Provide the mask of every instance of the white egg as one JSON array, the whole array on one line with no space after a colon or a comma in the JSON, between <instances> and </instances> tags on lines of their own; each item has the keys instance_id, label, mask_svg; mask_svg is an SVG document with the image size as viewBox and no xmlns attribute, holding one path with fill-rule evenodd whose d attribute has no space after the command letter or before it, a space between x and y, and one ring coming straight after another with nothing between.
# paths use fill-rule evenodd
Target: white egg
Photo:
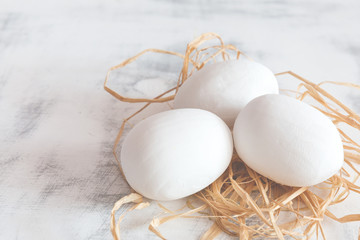
<instances>
[{"instance_id":1,"label":"white egg","mask_svg":"<svg viewBox=\"0 0 360 240\"><path fill-rule=\"evenodd\" d=\"M344 159L344 155L342 141L339 133L336 127L329 118L316 109L305 103L290 97L282 95L269 94L257 98L253 100L241 111L236 120L233 131L234 141L236 150L241 159L252 169L272 180L281 184L298 187L315 185L327 179L336 173L342 166Z\"/></svg>"},{"instance_id":2,"label":"white egg","mask_svg":"<svg viewBox=\"0 0 360 240\"><path fill-rule=\"evenodd\" d=\"M226 122L231 128L238 114L245 106L248 102L257 97L266 94L277 94L279 90L277 81L273 73L267 67L243 57L238 60L234 60L205 65L200 71L194 72L180 88L175 98L174 105L175 108L198 108L210 111L216 114Z\"/></svg>"},{"instance_id":3,"label":"white egg","mask_svg":"<svg viewBox=\"0 0 360 240\"><path fill-rule=\"evenodd\" d=\"M123 143L121 154L121 164L126 178L130 186L139 193L148 198L159 200L172 200L182 198L195 193L201 190L209 185L219 177L226 169L231 161L233 149L233 142L231 132L227 126L219 117L212 113L204 110L196 109L176 109L155 114L138 123L129 133Z\"/></svg>"}]
</instances>

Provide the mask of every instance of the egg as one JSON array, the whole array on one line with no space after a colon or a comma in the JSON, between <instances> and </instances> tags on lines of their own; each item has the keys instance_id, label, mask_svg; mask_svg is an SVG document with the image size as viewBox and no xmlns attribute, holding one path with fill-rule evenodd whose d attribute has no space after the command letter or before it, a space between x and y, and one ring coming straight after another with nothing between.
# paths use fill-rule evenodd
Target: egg
<instances>
[{"instance_id":1,"label":"egg","mask_svg":"<svg viewBox=\"0 0 360 240\"><path fill-rule=\"evenodd\" d=\"M185 197L201 190L209 185L219 177L226 169L231 161L233 150L233 145L232 134L228 127L219 117L212 113L201 109L175 109L153 115L139 122L127 135L122 146L121 155L121 163L126 180L133 189L144 196L151 199L158 200L173 200Z\"/></svg>"},{"instance_id":2,"label":"egg","mask_svg":"<svg viewBox=\"0 0 360 240\"><path fill-rule=\"evenodd\" d=\"M277 94L279 90L277 81L273 73L266 67L254 61L242 57L238 60L233 60L205 65L202 69L192 74L183 84L175 97L174 104L174 108L197 108L207 110L213 112L221 118L231 127L232 127L236 118L239 113L245 106L248 102L257 97L266 94Z\"/></svg>"},{"instance_id":3,"label":"egg","mask_svg":"<svg viewBox=\"0 0 360 240\"><path fill-rule=\"evenodd\" d=\"M240 158L252 169L266 177L278 183L285 185L298 187L315 185L327 179L335 174L341 168L344 161L344 154L342 142L340 135L336 127L329 118L313 107L305 103L290 97L282 95L270 94L253 99L239 114L234 125L233 133L235 148Z\"/></svg>"}]
</instances>

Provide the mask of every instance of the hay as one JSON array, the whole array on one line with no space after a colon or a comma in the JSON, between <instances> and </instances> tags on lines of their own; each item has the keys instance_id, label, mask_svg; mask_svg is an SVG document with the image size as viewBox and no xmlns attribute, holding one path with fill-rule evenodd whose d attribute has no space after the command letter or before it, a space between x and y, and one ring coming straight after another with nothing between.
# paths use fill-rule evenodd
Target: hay
<instances>
[{"instance_id":1,"label":"hay","mask_svg":"<svg viewBox=\"0 0 360 240\"><path fill-rule=\"evenodd\" d=\"M221 232L244 239L250 239L261 237L282 239L286 236L296 239L309 238L315 234L317 238L326 238L322 225L322 220L326 216L341 223L360 220L360 214L353 214L338 218L327 209L331 205L340 204L353 192L360 193L360 186L355 184L360 176L360 143L352 139L341 126L348 126L359 134L360 128L360 116L321 87L326 84L333 84L360 89L359 85L349 83L331 82L313 83L290 71L276 74L277 76L286 75L300 82L296 91L288 90L296 93L296 98L300 100L310 99L318 104L313 106L329 117L337 126L343 140L345 161L343 168L337 174L315 187L325 189L326 195L321 197L313 188L305 187L300 188L284 186L274 182L258 174L243 163L235 153L229 167L218 179L209 186L194 195L200 202L196 208L188 201L187 210L171 211L160 205L167 215L162 217L155 217L149 226L149 230L155 233L158 237L165 239L158 230L159 226L168 221L181 217L210 218L214 223L203 235L201 239L213 239ZM243 53L233 46L224 44L219 35L212 33L205 33L188 44L185 55L179 53L155 49L148 49L116 66L112 67L107 74L104 85L105 90L121 101L133 103L138 102L146 103L143 107L124 120L115 141L113 152L121 172L121 166L116 151L127 122L153 103L161 103L173 100L178 90L192 73L201 69L207 63L217 61L226 61L230 59L238 59ZM183 65L178 80L177 85L156 97L151 99L139 98L128 98L117 93L107 86L110 72L116 69L124 67L144 54L150 52L174 55L183 59ZM115 213L125 203L136 203L130 210L145 208L149 203L144 201L141 195L133 193L119 200L115 205L111 214L111 229L114 239L120 239L120 229L119 225L124 216L122 215L116 224ZM284 223L279 223L280 215L285 212L292 214L292 219ZM202 46L216 39L218 44L211 46Z\"/></svg>"}]
</instances>

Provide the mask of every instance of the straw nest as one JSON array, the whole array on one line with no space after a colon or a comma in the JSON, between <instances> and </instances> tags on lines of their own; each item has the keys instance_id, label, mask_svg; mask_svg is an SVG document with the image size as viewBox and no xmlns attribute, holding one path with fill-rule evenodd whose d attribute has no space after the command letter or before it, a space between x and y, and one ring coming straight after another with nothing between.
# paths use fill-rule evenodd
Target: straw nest
<instances>
[{"instance_id":1,"label":"straw nest","mask_svg":"<svg viewBox=\"0 0 360 240\"><path fill-rule=\"evenodd\" d=\"M331 205L341 204L352 192L360 193L360 187L356 183L360 175L359 167L360 161L360 143L353 139L345 129L350 130L359 134L360 128L360 116L353 111L324 89L322 85L327 84L340 85L360 89L359 85L349 83L331 82L313 83L290 71L279 73L275 76L286 75L293 80L298 81L298 88L287 92L292 92L295 97L300 100L310 100L313 106L330 118L337 127L342 137L344 149L345 163L342 169L335 175L319 185L312 187L290 187L278 184L258 174L244 164L238 156L234 154L232 161L225 173L209 186L193 196L198 199L195 207L189 200L186 208L179 211L172 211L159 204L166 214L161 217L155 217L149 226L149 230L155 233L158 237L165 239L158 230L160 224L181 217L205 217L213 220L213 224L203 235L201 239L213 239L221 232L244 239L263 238L275 238L282 239L286 236L296 239L307 239L313 236L326 238L322 225L322 220L326 216L341 223L360 220L360 214L353 214L338 218L327 209ZM226 45L218 35L213 33L206 33L195 39L187 45L185 54L155 49L148 49L110 69L106 77L104 85L104 89L120 101L134 103L146 103L143 107L123 121L113 149L114 155L121 171L121 167L116 151L125 127L129 120L154 103L160 103L172 101L181 86L193 72L201 69L204 65L214 61L226 61L230 59L238 59L243 53L232 45ZM108 80L111 71L124 67L148 52L173 55L183 59L183 65L176 86L154 98L127 98L108 87ZM147 207L150 203L144 200L142 196L134 192L117 201L111 213L111 229L114 239L120 239L120 223L124 217L122 214L116 223L115 212L127 202L134 205L126 211ZM280 215L285 212L292 215L286 222L279 223ZM211 41L217 41L216 45L204 46ZM316 189L322 189L322 194L317 193Z\"/></svg>"}]
</instances>

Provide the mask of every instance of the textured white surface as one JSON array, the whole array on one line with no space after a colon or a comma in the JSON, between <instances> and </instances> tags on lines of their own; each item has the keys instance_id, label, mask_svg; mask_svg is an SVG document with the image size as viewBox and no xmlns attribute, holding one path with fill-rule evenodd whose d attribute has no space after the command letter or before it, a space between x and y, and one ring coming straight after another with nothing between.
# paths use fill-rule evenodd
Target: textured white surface
<instances>
[{"instance_id":1,"label":"textured white surface","mask_svg":"<svg viewBox=\"0 0 360 240\"><path fill-rule=\"evenodd\" d=\"M251 101L240 113L236 119L233 131L234 143L237 152L242 160L250 167L259 173L281 184L299 187L316 185L324 181L339 171L344 163L344 155L343 146L340 134L330 119L319 111L312 107L291 97L283 95L266 94Z\"/></svg>"},{"instance_id":2,"label":"textured white surface","mask_svg":"<svg viewBox=\"0 0 360 240\"><path fill-rule=\"evenodd\" d=\"M360 27L360 4L358 0L282 1L224 1L105 0L52 1L38 0L31 1L1 0L0 5L0 227L0 239L111 239L109 228L109 214L115 201L129 192L129 188L122 178L111 153L112 144L123 119L134 111L135 106L118 102L103 90L102 85L107 69L146 48L158 48L183 52L187 42L203 32L213 31L223 36L225 42L234 44L254 59L268 67L274 72L292 70L315 82L327 80L356 82L360 84ZM158 239L146 229L152 217L160 211L154 203L152 208L130 214L124 223L123 239ZM206 220L193 220L186 219L165 224L162 228L164 235L171 239L197 239L209 224ZM327 219L325 227L329 239L356 239L359 223L342 225ZM145 67L158 69L150 74L169 77L175 71L175 79L179 69L169 63L163 65L156 61L149 61ZM359 196L354 196L333 211L339 216L352 212L360 213ZM351 104L356 111L360 113L360 93L349 93L342 88L337 88L336 92L346 104ZM154 90L146 84L135 84L122 78L121 84L123 92L132 90L131 94ZM134 70L134 76L145 77L150 73L141 68ZM175 210L181 203L169 203L165 205ZM165 82L158 90L169 85ZM218 239L230 239L225 236ZM152 80L159 82L159 77Z\"/></svg>"}]
</instances>

